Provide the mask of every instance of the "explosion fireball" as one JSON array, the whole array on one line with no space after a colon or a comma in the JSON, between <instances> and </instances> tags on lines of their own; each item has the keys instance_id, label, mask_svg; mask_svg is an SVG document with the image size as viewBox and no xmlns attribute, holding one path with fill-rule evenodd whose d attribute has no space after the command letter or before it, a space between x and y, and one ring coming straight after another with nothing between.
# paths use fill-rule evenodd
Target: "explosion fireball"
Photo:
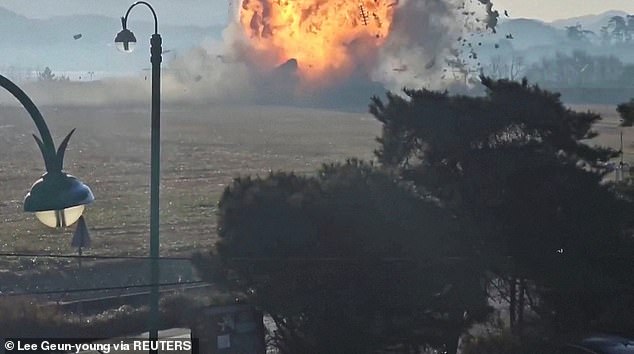
<instances>
[{"instance_id":1,"label":"explosion fireball","mask_svg":"<svg viewBox=\"0 0 634 354\"><path fill-rule=\"evenodd\" d=\"M267 65L277 66L292 58L297 60L300 79L313 83L323 81L328 77L347 74L354 70L354 66L367 61L374 56L377 50L384 42L389 34L395 8L398 0L242 0L238 19L250 46L256 52L258 60L265 61Z\"/></svg>"}]
</instances>

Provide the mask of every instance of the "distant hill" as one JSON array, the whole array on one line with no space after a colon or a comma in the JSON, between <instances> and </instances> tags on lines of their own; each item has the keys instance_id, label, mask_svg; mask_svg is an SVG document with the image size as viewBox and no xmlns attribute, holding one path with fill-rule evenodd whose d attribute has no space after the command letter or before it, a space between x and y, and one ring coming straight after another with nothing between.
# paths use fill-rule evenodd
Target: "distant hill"
<instances>
[{"instance_id":1,"label":"distant hill","mask_svg":"<svg viewBox=\"0 0 634 354\"><path fill-rule=\"evenodd\" d=\"M92 15L80 15L57 17L46 19L30 19L0 7L0 32L3 36L0 46L0 67L12 66L41 68L47 66L55 70L68 71L75 70L98 71L134 71L149 66L149 39L153 31L153 23L134 20L128 26L135 34L138 40L137 51L129 55L124 55L116 51L113 42L115 35L121 28L120 20L114 18ZM163 38L163 49L171 51L166 57L199 45L206 39L217 39L221 37L222 27L168 26L158 28ZM74 35L81 34L81 38L75 39Z\"/></svg>"},{"instance_id":2,"label":"distant hill","mask_svg":"<svg viewBox=\"0 0 634 354\"><path fill-rule=\"evenodd\" d=\"M149 38L153 30L153 23L134 18L128 26L136 35L138 42L135 53L125 55L116 51L113 40L121 25L119 19L94 15L80 15L57 17L46 19L31 19L10 11L0 6L0 32L3 36L0 42L0 71L12 66L23 68L42 69L48 65L55 72L63 71L84 72L138 72L149 67ZM614 16L626 16L624 11L609 11L601 14L564 19L548 23L533 19L513 18L502 18L497 28L497 33L470 37L470 43L478 52L478 60L485 66L494 56L521 56L528 63L539 60L544 56L552 56L558 51L567 52L582 50L592 51L597 49L588 43L572 42L567 39L565 27L580 24L585 28L597 32ZM158 28L163 38L164 62L206 41L220 41L224 26L203 27L191 26L166 26ZM602 47L600 55L614 55L627 62L634 62L634 51L623 47L608 49ZM465 45L464 51L471 50ZM73 38L80 34L81 38Z\"/></svg>"},{"instance_id":3,"label":"distant hill","mask_svg":"<svg viewBox=\"0 0 634 354\"><path fill-rule=\"evenodd\" d=\"M544 57L553 57L557 52L570 53L577 50L584 51L592 55L615 56L625 63L634 63L634 47L627 45L619 45L605 46L601 45L597 36L590 36L591 41L587 42L570 40L567 36L565 27L580 24L583 28L599 34L601 27L607 25L613 16L626 16L627 12L619 11L609 11L596 15L591 15L559 20L548 23L536 19L510 18L502 18L498 26L496 34L488 34L478 40L478 59L482 65L487 65L495 57L521 57L526 65L540 60Z\"/></svg>"},{"instance_id":4,"label":"distant hill","mask_svg":"<svg viewBox=\"0 0 634 354\"><path fill-rule=\"evenodd\" d=\"M596 15L589 15L578 17L553 21L549 24L552 26L559 29L564 29L568 26L574 26L580 24L584 28L598 33L601 27L607 24L612 16L625 16L629 14L623 11L612 10Z\"/></svg>"}]
</instances>

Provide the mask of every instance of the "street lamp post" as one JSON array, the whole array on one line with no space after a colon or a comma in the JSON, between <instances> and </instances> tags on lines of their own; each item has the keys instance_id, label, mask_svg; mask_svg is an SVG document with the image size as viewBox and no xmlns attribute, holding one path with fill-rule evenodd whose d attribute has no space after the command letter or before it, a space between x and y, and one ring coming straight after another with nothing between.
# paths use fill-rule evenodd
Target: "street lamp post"
<instances>
[{"instance_id":1,"label":"street lamp post","mask_svg":"<svg viewBox=\"0 0 634 354\"><path fill-rule=\"evenodd\" d=\"M54 142L46 123L39 110L25 92L4 76L0 75L0 85L12 94L25 108L31 117L41 136L33 135L43 156L47 172L33 184L24 201L24 212L34 212L37 218L44 224L51 227L57 228L70 226L81 218L85 205L94 201L94 197L89 187L73 176L63 172L63 161L68 142L75 129L68 134L56 151ZM82 221L78 226L86 227Z\"/></svg>"},{"instance_id":2,"label":"street lamp post","mask_svg":"<svg viewBox=\"0 0 634 354\"><path fill-rule=\"evenodd\" d=\"M128 17L132 9L138 5L145 5L151 10L154 20L154 33L151 37L150 44L152 71L151 142L151 159L150 236L151 279L149 331L151 341L158 339L159 299L159 290L158 286L159 278L159 196L160 174L160 67L162 59L162 40L158 30L158 22L156 14L151 5L144 1L137 1L129 7L124 17L121 18L122 30L116 35L115 42L118 49L128 53L132 51L136 42L135 36L127 27Z\"/></svg>"}]
</instances>

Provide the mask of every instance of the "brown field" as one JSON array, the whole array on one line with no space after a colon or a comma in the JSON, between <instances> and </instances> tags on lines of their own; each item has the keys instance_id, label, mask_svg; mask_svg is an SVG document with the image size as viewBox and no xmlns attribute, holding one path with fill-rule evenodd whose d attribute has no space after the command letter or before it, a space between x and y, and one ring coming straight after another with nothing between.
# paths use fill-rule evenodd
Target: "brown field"
<instances>
[{"instance_id":1,"label":"brown field","mask_svg":"<svg viewBox=\"0 0 634 354\"><path fill-rule=\"evenodd\" d=\"M624 159L631 164L634 162L634 128L619 128L620 120L615 106L603 105L573 105L571 108L578 111L585 111L589 110L599 114L603 117L603 120L596 125L595 129L599 134L598 138L593 139L593 142L600 145L611 147L618 150L620 145L620 132L622 131L624 135Z\"/></svg>"},{"instance_id":2,"label":"brown field","mask_svg":"<svg viewBox=\"0 0 634 354\"><path fill-rule=\"evenodd\" d=\"M161 256L179 254L211 247L215 238L215 206L223 189L238 175L265 175L271 170L292 170L308 174L327 161L342 161L349 157L371 159L380 126L370 115L283 107L250 107L232 108L213 106L185 106L163 105L162 117ZM150 116L149 107L40 107L57 144L71 128L78 128L70 142L65 161L65 170L81 179L92 188L96 201L86 209L85 216L94 242L87 254L110 255L148 255ZM22 212L22 200L31 185L44 171L43 161L31 134L37 130L23 107L0 106L0 149L2 162L0 166L0 252L12 252L66 254L76 252L69 246L74 228L58 231L42 226L33 215ZM0 265L8 261L0 257Z\"/></svg>"},{"instance_id":3,"label":"brown field","mask_svg":"<svg viewBox=\"0 0 634 354\"><path fill-rule=\"evenodd\" d=\"M215 206L223 189L238 175L265 175L271 170L291 170L309 174L325 162L342 161L349 157L372 159L380 126L371 115L284 107L260 107L184 106L165 104L162 110L161 256L165 256L212 248L215 238ZM93 241L92 248L86 253L101 255L148 255L150 112L147 106L121 107L50 107L40 107L58 144L70 129L77 128L66 155L66 170L75 175L91 186L97 200L85 212ZM22 213L22 201L31 184L43 173L43 161L30 133L35 132L35 127L22 106L0 106L0 252L13 252L59 254L74 254L70 244L73 228L59 231L47 228L39 223L33 215ZM580 110L590 109L603 114L606 119L596 127L601 134L596 141L618 149L618 120L613 106L574 106ZM626 158L631 161L633 149L631 129L626 129ZM0 257L0 269L14 268L16 258Z\"/></svg>"}]
</instances>

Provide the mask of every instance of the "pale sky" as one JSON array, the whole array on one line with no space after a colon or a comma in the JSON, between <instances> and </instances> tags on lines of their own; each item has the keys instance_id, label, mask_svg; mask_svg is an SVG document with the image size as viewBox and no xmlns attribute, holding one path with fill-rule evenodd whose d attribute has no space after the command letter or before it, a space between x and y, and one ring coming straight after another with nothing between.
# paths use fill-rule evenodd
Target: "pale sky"
<instances>
[{"instance_id":1,"label":"pale sky","mask_svg":"<svg viewBox=\"0 0 634 354\"><path fill-rule=\"evenodd\" d=\"M122 17L128 8L135 0L0 0L0 6L30 18L43 18L76 14L94 14L117 18ZM228 14L228 0L148 0L157 13L159 24L175 24L205 26L225 24ZM152 21L151 14L144 6L136 6L131 15L142 21Z\"/></svg>"},{"instance_id":2,"label":"pale sky","mask_svg":"<svg viewBox=\"0 0 634 354\"><path fill-rule=\"evenodd\" d=\"M576 17L591 14L598 14L610 10L619 10L634 14L634 0L492 0L495 6L495 8L508 11L511 18L519 17L534 18L549 22L558 19Z\"/></svg>"},{"instance_id":3,"label":"pale sky","mask_svg":"<svg viewBox=\"0 0 634 354\"><path fill-rule=\"evenodd\" d=\"M552 20L599 13L609 10L619 10L634 13L634 0L493 0L495 7L500 10L507 10L512 18L517 17L536 18L547 22ZM122 16L133 0L0 0L0 6L32 18L43 18L55 16L74 14L98 14L116 18ZM188 24L202 26L225 24L227 17L229 0L150 0L158 14L160 23L179 24ZM148 14L135 14L134 16L147 19ZM139 9L134 12L148 11L144 9Z\"/></svg>"}]
</instances>

